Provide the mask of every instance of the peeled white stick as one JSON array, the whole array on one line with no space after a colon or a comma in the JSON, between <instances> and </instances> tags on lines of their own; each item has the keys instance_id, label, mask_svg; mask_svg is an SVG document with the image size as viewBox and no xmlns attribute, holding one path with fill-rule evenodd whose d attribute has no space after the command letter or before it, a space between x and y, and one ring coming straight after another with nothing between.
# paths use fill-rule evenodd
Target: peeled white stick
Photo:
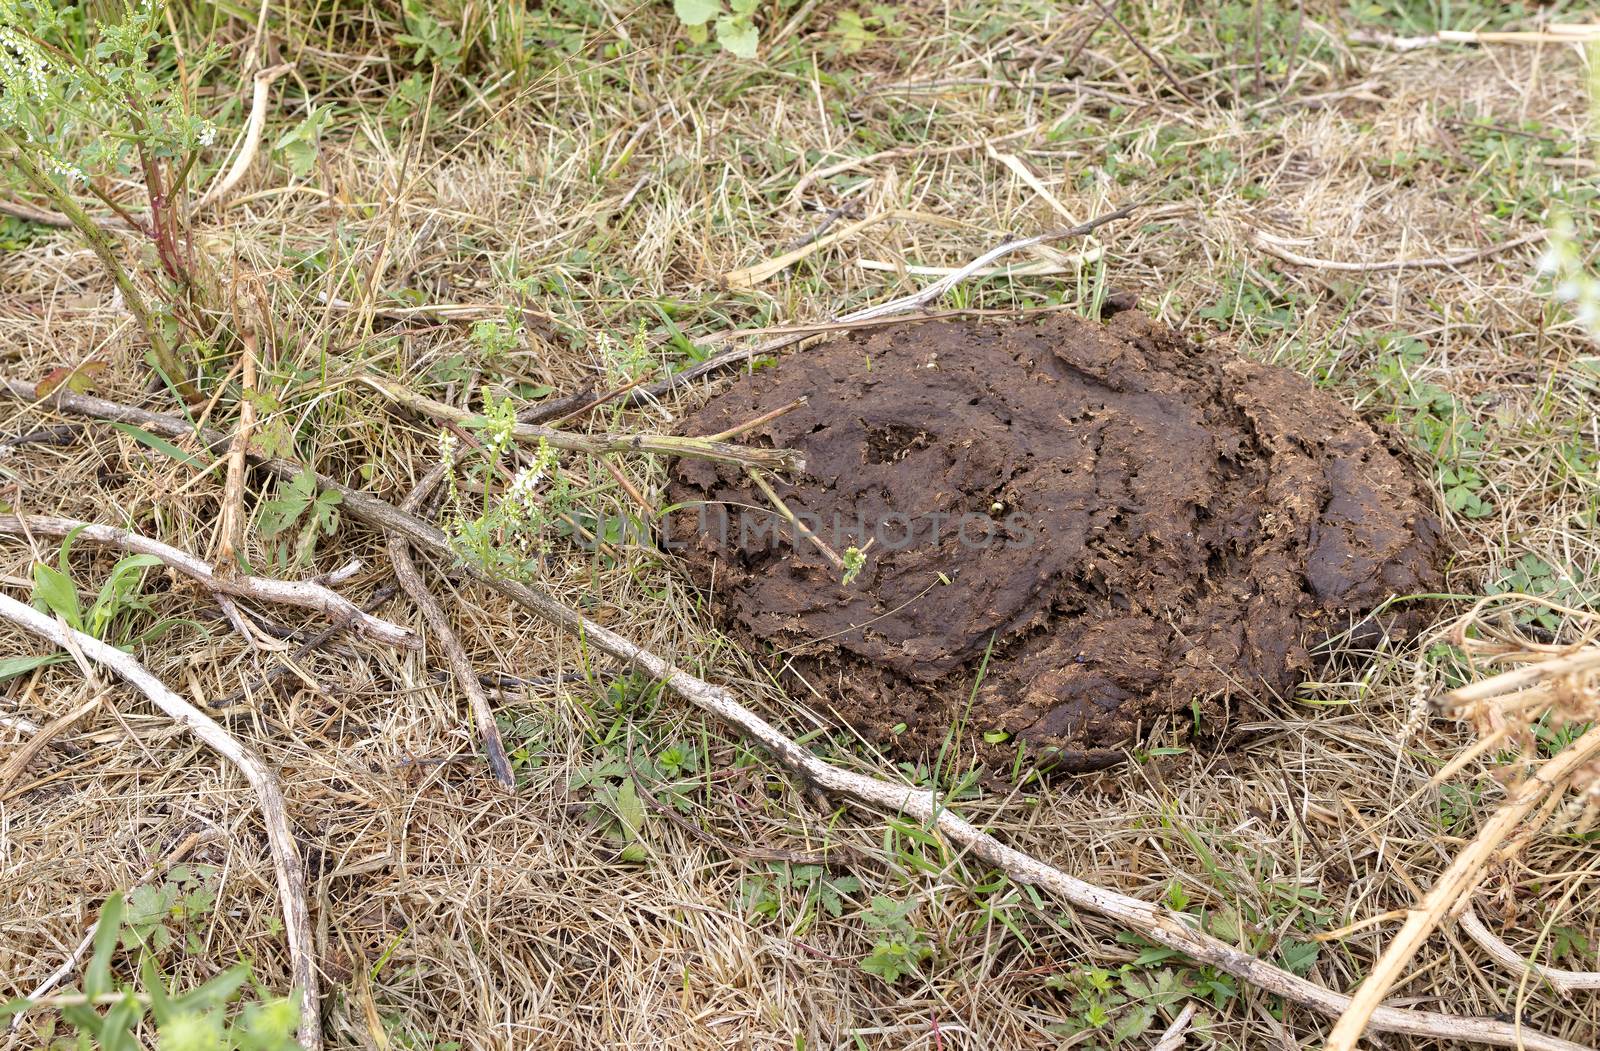
<instances>
[{"instance_id":1,"label":"peeled white stick","mask_svg":"<svg viewBox=\"0 0 1600 1051\"><path fill-rule=\"evenodd\" d=\"M239 769L256 793L275 869L285 922L294 988L301 993L301 1020L297 1039L307 1051L320 1051L319 999L305 887L305 877L298 846L289 824L284 797L274 774L256 753L184 698L172 691L127 653L89 635L71 629L55 619L0 592L0 617L69 651L75 651L107 667L146 696L154 705Z\"/></svg>"},{"instance_id":2,"label":"peeled white stick","mask_svg":"<svg viewBox=\"0 0 1600 1051\"><path fill-rule=\"evenodd\" d=\"M252 104L242 145L230 169L194 203L195 210L224 198L243 177L258 152L266 120L269 90L272 83L292 68L292 64L286 63L258 71L253 78Z\"/></svg>"},{"instance_id":3,"label":"peeled white stick","mask_svg":"<svg viewBox=\"0 0 1600 1051\"><path fill-rule=\"evenodd\" d=\"M314 581L289 581L231 573L217 574L208 563L182 550L127 530L70 519L42 516L0 515L0 534L63 537L76 531L76 539L138 553L154 555L169 567L196 580L212 590L230 596L315 609L339 624L347 624L375 641L410 649L418 648L420 640L413 632L367 613L341 595Z\"/></svg>"}]
</instances>

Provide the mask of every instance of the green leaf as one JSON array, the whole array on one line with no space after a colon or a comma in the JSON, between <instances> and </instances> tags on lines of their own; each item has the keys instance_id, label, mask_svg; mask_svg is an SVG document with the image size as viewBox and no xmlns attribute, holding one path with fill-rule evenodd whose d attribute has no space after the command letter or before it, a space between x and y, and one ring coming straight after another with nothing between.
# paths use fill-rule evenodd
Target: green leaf
<instances>
[{"instance_id":1,"label":"green leaf","mask_svg":"<svg viewBox=\"0 0 1600 1051\"><path fill-rule=\"evenodd\" d=\"M720 14L722 10L721 0L674 0L674 11L679 21L688 26L701 26Z\"/></svg>"},{"instance_id":2,"label":"green leaf","mask_svg":"<svg viewBox=\"0 0 1600 1051\"><path fill-rule=\"evenodd\" d=\"M122 928L125 913L123 897L120 892L114 892L108 897L103 905L94 931L90 961L84 972L84 993L92 999L110 991L110 965Z\"/></svg>"},{"instance_id":3,"label":"green leaf","mask_svg":"<svg viewBox=\"0 0 1600 1051\"><path fill-rule=\"evenodd\" d=\"M110 1009L101 1024L99 1038L101 1051L140 1051L140 1045L132 1031L143 1014L143 1008L134 996L127 995Z\"/></svg>"},{"instance_id":4,"label":"green leaf","mask_svg":"<svg viewBox=\"0 0 1600 1051\"><path fill-rule=\"evenodd\" d=\"M66 654L57 653L0 659L0 683L38 668L58 663L68 659Z\"/></svg>"},{"instance_id":5,"label":"green leaf","mask_svg":"<svg viewBox=\"0 0 1600 1051\"><path fill-rule=\"evenodd\" d=\"M280 486L277 498L263 502L257 522L257 530L264 539L271 539L286 531L298 521L315 498L316 480L315 474L308 469L300 472L289 482Z\"/></svg>"},{"instance_id":6,"label":"green leaf","mask_svg":"<svg viewBox=\"0 0 1600 1051\"><path fill-rule=\"evenodd\" d=\"M716 24L716 35L719 42L726 50L741 59L752 59L757 55L758 31L748 16L725 16L718 17Z\"/></svg>"},{"instance_id":7,"label":"green leaf","mask_svg":"<svg viewBox=\"0 0 1600 1051\"><path fill-rule=\"evenodd\" d=\"M206 461L177 447L167 440L134 425L121 422L111 421L110 426L129 435L141 443L188 466L202 470L210 466Z\"/></svg>"},{"instance_id":8,"label":"green leaf","mask_svg":"<svg viewBox=\"0 0 1600 1051\"><path fill-rule=\"evenodd\" d=\"M41 609L57 613L75 630L82 631L81 613L75 586L71 578L57 569L38 563L34 567L33 604Z\"/></svg>"},{"instance_id":9,"label":"green leaf","mask_svg":"<svg viewBox=\"0 0 1600 1051\"><path fill-rule=\"evenodd\" d=\"M194 990L172 1000L171 1005L174 1010L180 1012L202 1012L226 1004L249 978L250 968L249 964L239 963L225 970Z\"/></svg>"},{"instance_id":10,"label":"green leaf","mask_svg":"<svg viewBox=\"0 0 1600 1051\"><path fill-rule=\"evenodd\" d=\"M616 794L616 812L630 841L638 841L645 821L645 812L644 805L636 790L632 777L623 781Z\"/></svg>"}]
</instances>

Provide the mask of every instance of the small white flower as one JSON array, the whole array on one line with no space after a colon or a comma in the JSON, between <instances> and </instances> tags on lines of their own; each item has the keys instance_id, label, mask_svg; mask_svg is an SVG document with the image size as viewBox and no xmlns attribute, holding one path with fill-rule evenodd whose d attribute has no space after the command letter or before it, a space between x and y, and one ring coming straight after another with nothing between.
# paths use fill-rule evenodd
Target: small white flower
<instances>
[{"instance_id":1,"label":"small white flower","mask_svg":"<svg viewBox=\"0 0 1600 1051\"><path fill-rule=\"evenodd\" d=\"M199 129L197 135L197 142L202 147L210 147L215 141L217 134L217 128L211 121L203 121Z\"/></svg>"}]
</instances>

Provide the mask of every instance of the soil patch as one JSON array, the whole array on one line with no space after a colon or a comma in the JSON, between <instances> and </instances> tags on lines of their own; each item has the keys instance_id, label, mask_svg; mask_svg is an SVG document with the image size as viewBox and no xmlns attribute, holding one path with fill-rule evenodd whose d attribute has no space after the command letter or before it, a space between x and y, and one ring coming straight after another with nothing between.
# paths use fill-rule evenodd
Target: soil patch
<instances>
[{"instance_id":1,"label":"soil patch","mask_svg":"<svg viewBox=\"0 0 1600 1051\"><path fill-rule=\"evenodd\" d=\"M851 584L737 469L695 460L673 464L668 538L734 635L778 660L807 697L903 759L936 754L952 726L962 726L964 748L999 764L1017 755L1019 739L1066 770L1108 766L1143 731L1174 715L1187 724L1196 705L1214 718L1231 695L1287 695L1311 667L1310 649L1331 632L1345 630L1392 596L1437 589L1439 530L1427 497L1396 446L1298 374L1196 346L1132 311L1103 324L1060 314L1036 323L917 322L840 337L741 380L684 424L686 433L717 433L802 397L809 402L741 439L802 450L807 476L770 484L792 513L837 553L864 548L865 564Z\"/></svg>"}]
</instances>

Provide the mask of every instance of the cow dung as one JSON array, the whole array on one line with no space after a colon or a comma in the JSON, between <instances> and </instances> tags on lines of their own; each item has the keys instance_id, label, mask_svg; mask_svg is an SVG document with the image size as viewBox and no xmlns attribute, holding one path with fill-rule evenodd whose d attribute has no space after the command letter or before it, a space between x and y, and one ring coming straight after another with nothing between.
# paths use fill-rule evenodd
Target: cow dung
<instances>
[{"instance_id":1,"label":"cow dung","mask_svg":"<svg viewBox=\"0 0 1600 1051\"><path fill-rule=\"evenodd\" d=\"M1110 765L1149 728L1215 720L1231 697L1288 696L1312 667L1311 649L1396 597L1438 590L1439 530L1427 493L1396 445L1298 374L1196 345L1132 310L1101 322L1055 313L1040 321L930 321L852 332L746 376L684 423L685 434L720 433L805 397L807 402L745 433L741 442L799 449L808 463L803 476L765 479L788 516L737 467L684 458L671 467L667 537L731 634L770 658L807 704L838 717L899 759L934 756L957 728L963 750L1002 766L1025 744L1030 763L1078 771ZM850 583L807 532L843 561L865 556Z\"/></svg>"}]
</instances>

